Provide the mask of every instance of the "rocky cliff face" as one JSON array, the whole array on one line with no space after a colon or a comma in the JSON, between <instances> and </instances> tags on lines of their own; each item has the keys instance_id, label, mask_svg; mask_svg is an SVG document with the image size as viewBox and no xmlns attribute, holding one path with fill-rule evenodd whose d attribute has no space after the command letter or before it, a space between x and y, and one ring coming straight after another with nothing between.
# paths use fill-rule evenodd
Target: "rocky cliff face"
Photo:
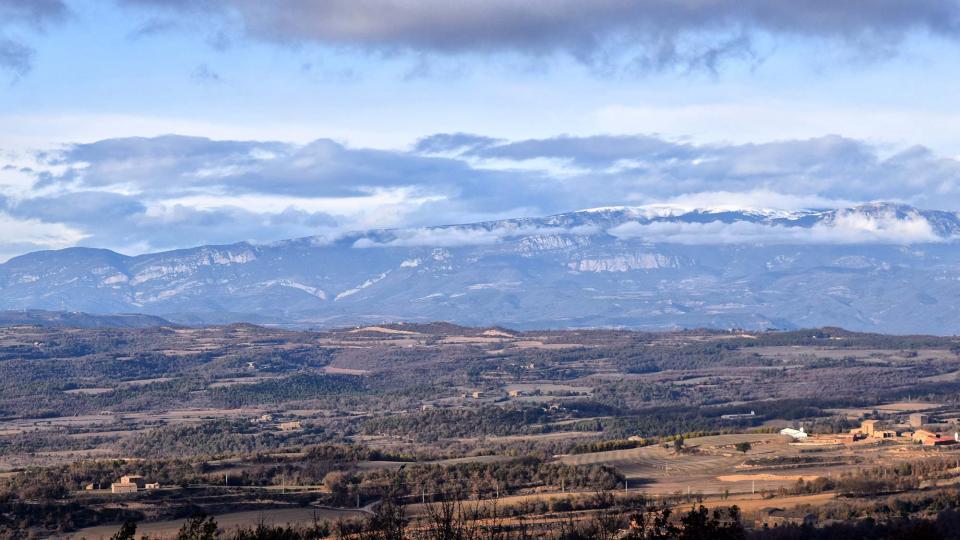
<instances>
[{"instance_id":1,"label":"rocky cliff face","mask_svg":"<svg viewBox=\"0 0 960 540\"><path fill-rule=\"evenodd\" d=\"M960 219L955 213L922 211L902 205L874 204L839 210L791 212L772 210L701 209L686 210L664 207L620 207L595 209L552 216L410 230L381 230L348 234L336 239L305 238L264 245L209 246L129 257L106 250L76 248L27 254L0 265L0 309L42 309L99 313L141 312L187 323L241 321L327 326L396 320L446 320L469 325L501 324L522 328L620 325L641 328L711 327L782 328L834 325L860 330L945 333L960 332L960 251L953 242L960 232Z\"/></svg>"}]
</instances>

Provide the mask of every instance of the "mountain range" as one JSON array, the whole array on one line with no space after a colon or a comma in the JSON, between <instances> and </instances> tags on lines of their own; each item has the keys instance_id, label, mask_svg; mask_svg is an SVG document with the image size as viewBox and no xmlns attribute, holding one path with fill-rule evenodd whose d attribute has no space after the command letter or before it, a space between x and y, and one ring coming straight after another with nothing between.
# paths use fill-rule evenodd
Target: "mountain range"
<instances>
[{"instance_id":1,"label":"mountain range","mask_svg":"<svg viewBox=\"0 0 960 540\"><path fill-rule=\"evenodd\" d=\"M960 330L960 217L957 213L922 210L899 204L874 203L838 209L788 211L784 210L655 206L597 208L549 216L413 229L375 230L295 239L266 244L241 243L127 256L106 249L74 248L25 254L0 265L0 310L80 311L97 314L140 312L183 324L248 322L305 327L325 327L397 321L446 321L473 326L498 325L519 328L619 326L646 329L707 327L752 329L839 326L854 330L906 333L957 334Z\"/></svg>"}]
</instances>

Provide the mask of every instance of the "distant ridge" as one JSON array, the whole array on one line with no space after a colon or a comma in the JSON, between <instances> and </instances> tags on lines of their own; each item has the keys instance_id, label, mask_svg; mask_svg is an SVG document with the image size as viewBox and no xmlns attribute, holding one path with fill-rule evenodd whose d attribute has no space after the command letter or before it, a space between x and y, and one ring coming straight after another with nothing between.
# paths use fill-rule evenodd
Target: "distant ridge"
<instances>
[{"instance_id":1,"label":"distant ridge","mask_svg":"<svg viewBox=\"0 0 960 540\"><path fill-rule=\"evenodd\" d=\"M143 313L186 325L252 323L294 328L380 327L403 320L407 324L445 321L462 326L524 329L605 327L659 330L694 328L790 329L833 326L859 331L904 334L960 334L960 216L955 212L921 210L903 204L871 203L842 209L788 210L725 207L615 206L546 216L410 229L373 230L279 241L268 244L238 243L128 256L102 249L77 248L29 253L0 264L0 309L35 309L96 314Z\"/></svg>"},{"instance_id":2,"label":"distant ridge","mask_svg":"<svg viewBox=\"0 0 960 540\"><path fill-rule=\"evenodd\" d=\"M162 326L176 326L175 324L160 317L141 314L121 314L99 315L77 312L62 312L39 310L14 310L10 311L0 311L0 326L28 326L79 328L144 328Z\"/></svg>"}]
</instances>

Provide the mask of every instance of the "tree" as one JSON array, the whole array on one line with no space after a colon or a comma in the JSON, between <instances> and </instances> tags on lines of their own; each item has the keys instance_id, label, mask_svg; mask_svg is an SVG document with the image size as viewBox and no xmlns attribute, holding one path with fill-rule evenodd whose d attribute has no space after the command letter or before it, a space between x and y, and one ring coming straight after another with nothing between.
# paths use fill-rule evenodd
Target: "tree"
<instances>
[{"instance_id":1,"label":"tree","mask_svg":"<svg viewBox=\"0 0 960 540\"><path fill-rule=\"evenodd\" d=\"M200 512L186 522L181 528L177 536L177 540L215 540L217 536L218 526L212 516L208 516Z\"/></svg>"},{"instance_id":2,"label":"tree","mask_svg":"<svg viewBox=\"0 0 960 540\"><path fill-rule=\"evenodd\" d=\"M674 449L678 453L683 451L684 447L684 437L680 436L676 439L675 439L673 443Z\"/></svg>"},{"instance_id":3,"label":"tree","mask_svg":"<svg viewBox=\"0 0 960 540\"><path fill-rule=\"evenodd\" d=\"M126 521L116 533L112 537L111 535L111 540L135 540L136 531L137 527L135 522L131 521Z\"/></svg>"},{"instance_id":4,"label":"tree","mask_svg":"<svg viewBox=\"0 0 960 540\"><path fill-rule=\"evenodd\" d=\"M745 454L750 451L752 447L751 443L747 442L740 442L735 445L736 450L741 452L741 453Z\"/></svg>"}]
</instances>

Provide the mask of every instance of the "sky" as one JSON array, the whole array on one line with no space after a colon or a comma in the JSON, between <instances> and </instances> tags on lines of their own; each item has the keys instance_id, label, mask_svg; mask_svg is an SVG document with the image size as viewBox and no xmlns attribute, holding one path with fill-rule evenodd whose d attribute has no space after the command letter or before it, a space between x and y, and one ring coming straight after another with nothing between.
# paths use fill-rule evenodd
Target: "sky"
<instances>
[{"instance_id":1,"label":"sky","mask_svg":"<svg viewBox=\"0 0 960 540\"><path fill-rule=\"evenodd\" d=\"M556 213L597 206L662 204L825 209L882 200L953 212L960 207L960 0L531 0L29 0L0 0L0 261L33 250L91 245L133 254L212 243L259 242L369 228L414 227Z\"/></svg>"}]
</instances>

